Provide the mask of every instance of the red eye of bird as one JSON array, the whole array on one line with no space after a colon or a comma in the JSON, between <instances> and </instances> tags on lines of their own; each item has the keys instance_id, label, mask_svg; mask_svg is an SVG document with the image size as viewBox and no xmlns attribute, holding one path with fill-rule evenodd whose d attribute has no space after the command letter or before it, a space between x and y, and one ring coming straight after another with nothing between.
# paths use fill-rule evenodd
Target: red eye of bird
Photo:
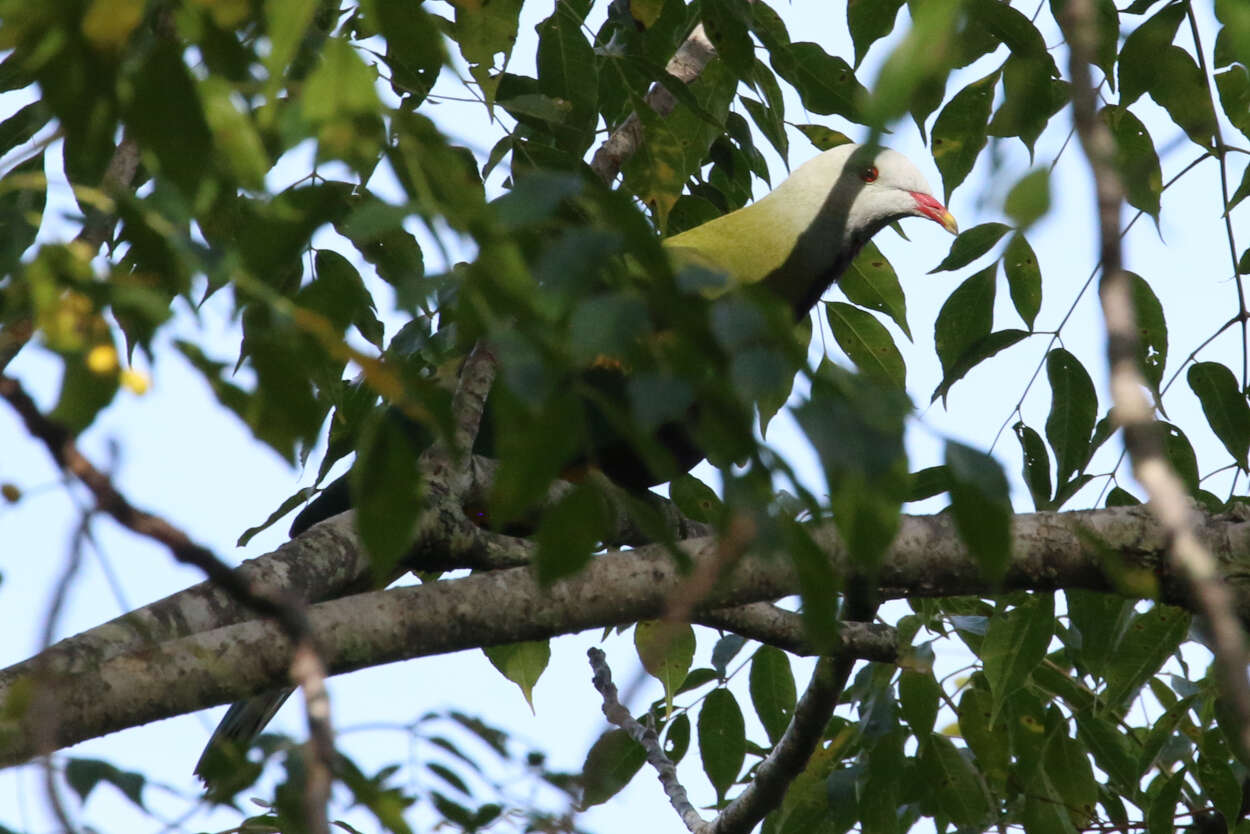
<instances>
[{"instance_id":1,"label":"red eye of bird","mask_svg":"<svg viewBox=\"0 0 1250 834\"><path fill-rule=\"evenodd\" d=\"M869 166L861 172L861 179L867 183L871 183L877 180L879 173L876 166Z\"/></svg>"}]
</instances>

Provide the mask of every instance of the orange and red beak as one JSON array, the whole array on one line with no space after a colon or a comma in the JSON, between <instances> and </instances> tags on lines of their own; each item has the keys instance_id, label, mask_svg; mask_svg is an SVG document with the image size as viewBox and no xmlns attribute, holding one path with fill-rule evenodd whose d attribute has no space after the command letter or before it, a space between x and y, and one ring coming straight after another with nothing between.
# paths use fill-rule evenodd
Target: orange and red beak
<instances>
[{"instance_id":1,"label":"orange and red beak","mask_svg":"<svg viewBox=\"0 0 1250 834\"><path fill-rule=\"evenodd\" d=\"M952 234L958 235L958 223L946 207L930 195L920 192L910 192L916 203L917 213L933 220Z\"/></svg>"}]
</instances>

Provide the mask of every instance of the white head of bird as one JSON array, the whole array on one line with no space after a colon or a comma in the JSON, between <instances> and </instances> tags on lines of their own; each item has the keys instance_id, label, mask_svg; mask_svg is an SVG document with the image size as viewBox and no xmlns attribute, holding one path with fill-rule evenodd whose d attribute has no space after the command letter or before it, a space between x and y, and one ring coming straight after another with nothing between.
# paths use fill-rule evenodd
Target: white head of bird
<instances>
[{"instance_id":1,"label":"white head of bird","mask_svg":"<svg viewBox=\"0 0 1250 834\"><path fill-rule=\"evenodd\" d=\"M887 224L912 216L932 219L954 235L958 225L948 210L934 197L923 175L904 155L890 149L848 144L829 149L800 166L772 192L750 205L671 237L664 243L678 262L688 262L723 271L735 285L762 282L792 304L797 317L805 314L825 290L842 275L864 244Z\"/></svg>"}]
</instances>

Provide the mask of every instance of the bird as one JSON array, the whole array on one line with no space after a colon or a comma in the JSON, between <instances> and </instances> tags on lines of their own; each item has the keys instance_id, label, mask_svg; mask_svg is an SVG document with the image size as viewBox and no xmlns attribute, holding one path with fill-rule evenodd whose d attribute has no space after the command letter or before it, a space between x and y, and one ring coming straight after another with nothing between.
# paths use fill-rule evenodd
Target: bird
<instances>
[{"instance_id":1,"label":"bird","mask_svg":"<svg viewBox=\"0 0 1250 834\"><path fill-rule=\"evenodd\" d=\"M923 217L958 235L957 220L932 193L924 176L905 155L888 148L850 143L827 149L796 168L780 185L756 202L664 239L663 245L675 266L695 265L724 275L725 282L707 294L719 295L740 287L760 284L788 304L796 321L803 320L827 289L840 278L865 244L885 226L909 217ZM217 727L195 769L203 779L223 772L222 762L243 764L247 743L262 730L292 690L265 693L233 705ZM596 464L609 478L628 488L644 489L666 479L640 464L626 446L598 450ZM293 537L352 506L347 475L329 485L297 515L289 532ZM693 439L678 424L659 427L659 442L671 451L675 464L666 475L687 471L703 457ZM407 419L393 409L394 419Z\"/></svg>"}]
</instances>

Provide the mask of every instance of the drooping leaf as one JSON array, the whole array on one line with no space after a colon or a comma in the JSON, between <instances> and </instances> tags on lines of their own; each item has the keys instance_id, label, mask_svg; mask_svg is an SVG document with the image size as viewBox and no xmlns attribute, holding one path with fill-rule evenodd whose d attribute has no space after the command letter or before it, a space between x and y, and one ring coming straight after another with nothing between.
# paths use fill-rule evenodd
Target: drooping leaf
<instances>
[{"instance_id":1,"label":"drooping leaf","mask_svg":"<svg viewBox=\"0 0 1250 834\"><path fill-rule=\"evenodd\" d=\"M1152 87L1160 68L1156 60L1172 43L1185 13L1185 3L1173 2L1162 9L1128 35L1121 50L1119 61L1120 106L1126 108Z\"/></svg>"},{"instance_id":2,"label":"drooping leaf","mask_svg":"<svg viewBox=\"0 0 1250 834\"><path fill-rule=\"evenodd\" d=\"M1205 148L1213 147L1215 133L1218 127L1210 90L1206 77L1192 56L1179 46L1169 46L1152 58L1157 66L1157 73L1149 90L1151 97L1167 111L1175 124L1182 128L1192 141Z\"/></svg>"},{"instance_id":3,"label":"drooping leaf","mask_svg":"<svg viewBox=\"0 0 1250 834\"><path fill-rule=\"evenodd\" d=\"M550 646L548 641L540 640L494 646L484 647L483 652L499 672L519 687L531 709L534 710L533 689L546 667L550 659Z\"/></svg>"},{"instance_id":4,"label":"drooping leaf","mask_svg":"<svg viewBox=\"0 0 1250 834\"><path fill-rule=\"evenodd\" d=\"M693 629L689 624L671 623L664 621L644 621L635 626L634 642L639 658L647 672L657 679L665 689L667 708L671 714L673 696L686 677L694 656L695 640Z\"/></svg>"},{"instance_id":5,"label":"drooping leaf","mask_svg":"<svg viewBox=\"0 0 1250 834\"><path fill-rule=\"evenodd\" d=\"M1060 483L1066 482L1071 474L1082 472L1088 461L1090 453L1090 440L1097 417L1097 398L1092 381L1079 360L1074 355L1062 348L1054 348L1046 358L1047 375L1052 393L1052 402L1045 426L1045 432L1056 459L1056 480Z\"/></svg>"},{"instance_id":6,"label":"drooping leaf","mask_svg":"<svg viewBox=\"0 0 1250 834\"><path fill-rule=\"evenodd\" d=\"M817 43L801 41L790 43L779 50L770 48L770 56L774 70L797 90L804 105L809 111L822 115L838 115L857 123L863 123L862 104L867 96L867 91L856 78L853 69L841 58L830 55Z\"/></svg>"},{"instance_id":7,"label":"drooping leaf","mask_svg":"<svg viewBox=\"0 0 1250 834\"><path fill-rule=\"evenodd\" d=\"M757 715L771 742L775 744L788 726L793 715L796 699L795 683L788 654L767 644L758 650L752 658L749 680L751 698Z\"/></svg>"},{"instance_id":8,"label":"drooping leaf","mask_svg":"<svg viewBox=\"0 0 1250 834\"><path fill-rule=\"evenodd\" d=\"M855 50L854 66L858 68L864 56L873 43L890 33L894 27L899 8L903 5L904 0L847 0L847 25Z\"/></svg>"},{"instance_id":9,"label":"drooping leaf","mask_svg":"<svg viewBox=\"0 0 1250 834\"><path fill-rule=\"evenodd\" d=\"M1042 297L1042 287L1040 267L1032 248L1023 234L1017 233L1012 236L1003 254L1003 264L1013 305L1030 330L1033 330L1035 320L1040 308Z\"/></svg>"},{"instance_id":10,"label":"drooping leaf","mask_svg":"<svg viewBox=\"0 0 1250 834\"><path fill-rule=\"evenodd\" d=\"M697 724L697 732L704 770L716 791L718 801L723 801L728 790L736 780L744 762L746 749L745 726L743 715L735 697L727 688L716 688L708 695L701 708Z\"/></svg>"},{"instance_id":11,"label":"drooping leaf","mask_svg":"<svg viewBox=\"0 0 1250 834\"><path fill-rule=\"evenodd\" d=\"M888 314L910 340L911 335L907 320L905 297L896 272L888 260L870 240L838 281L838 286L853 304Z\"/></svg>"},{"instance_id":12,"label":"drooping leaf","mask_svg":"<svg viewBox=\"0 0 1250 834\"><path fill-rule=\"evenodd\" d=\"M701 4L701 16L708 38L716 48L718 57L724 60L739 77L745 79L751 76L755 60L754 46L748 30L751 14L746 0L710 0Z\"/></svg>"},{"instance_id":13,"label":"drooping leaf","mask_svg":"<svg viewBox=\"0 0 1250 834\"><path fill-rule=\"evenodd\" d=\"M1035 509L1040 510L1050 509L1052 489L1049 457L1044 443L1036 431L1022 422L1018 422L1012 427L1021 445L1023 462L1022 475L1033 499Z\"/></svg>"},{"instance_id":14,"label":"drooping leaf","mask_svg":"<svg viewBox=\"0 0 1250 834\"><path fill-rule=\"evenodd\" d=\"M629 783L646 762L645 750L622 729L613 729L601 735L588 752L582 770L582 780L583 790L581 800L583 807L590 807L605 802L614 796Z\"/></svg>"},{"instance_id":15,"label":"drooping leaf","mask_svg":"<svg viewBox=\"0 0 1250 834\"><path fill-rule=\"evenodd\" d=\"M1132 288L1138 340L1138 357L1142 372L1157 402L1161 399L1160 388L1166 364L1168 349L1168 333L1162 305L1147 281L1131 271L1128 275Z\"/></svg>"},{"instance_id":16,"label":"drooping leaf","mask_svg":"<svg viewBox=\"0 0 1250 834\"><path fill-rule=\"evenodd\" d=\"M1025 602L1009 610L997 612L991 620L981 650L984 672L994 697L994 716L998 715L1008 697L1027 682L1031 672L1044 658L1054 631L1054 599L1052 594L1038 593L1029 596Z\"/></svg>"},{"instance_id":17,"label":"drooping leaf","mask_svg":"<svg viewBox=\"0 0 1250 834\"><path fill-rule=\"evenodd\" d=\"M906 384L906 368L902 356L886 328L871 314L854 306L840 302L831 302L826 305L826 315L835 339L860 370L888 381L904 389Z\"/></svg>"},{"instance_id":18,"label":"drooping leaf","mask_svg":"<svg viewBox=\"0 0 1250 834\"><path fill-rule=\"evenodd\" d=\"M1250 138L1250 70L1241 65L1232 65L1227 70L1215 74L1215 80L1219 95L1221 106L1225 116L1245 137Z\"/></svg>"},{"instance_id":19,"label":"drooping leaf","mask_svg":"<svg viewBox=\"0 0 1250 834\"><path fill-rule=\"evenodd\" d=\"M1105 677L1107 688L1103 697L1109 706L1118 706L1133 698L1141 687L1177 649L1187 633L1191 617L1180 609L1157 602L1150 610L1133 616L1107 664Z\"/></svg>"},{"instance_id":20,"label":"drooping leaf","mask_svg":"<svg viewBox=\"0 0 1250 834\"><path fill-rule=\"evenodd\" d=\"M931 799L945 816L958 825L976 829L982 828L989 822L993 815L992 800L984 781L971 763L949 739L934 734L922 750L919 760L927 775L926 780Z\"/></svg>"},{"instance_id":21,"label":"drooping leaf","mask_svg":"<svg viewBox=\"0 0 1250 834\"><path fill-rule=\"evenodd\" d=\"M974 163L986 143L987 129L994 89L998 82L999 72L995 72L968 85L951 99L942 110L932 128L931 145L935 162L943 178L944 202L949 204L950 196L971 171Z\"/></svg>"},{"instance_id":22,"label":"drooping leaf","mask_svg":"<svg viewBox=\"0 0 1250 834\"><path fill-rule=\"evenodd\" d=\"M942 380L931 396L931 401L946 397L953 385L981 362L1018 343L1030 335L1026 330L1009 329L991 333L978 340L964 351L945 372Z\"/></svg>"},{"instance_id":23,"label":"drooping leaf","mask_svg":"<svg viewBox=\"0 0 1250 834\"><path fill-rule=\"evenodd\" d=\"M103 760L74 757L64 763L64 776L66 781L78 796L80 801L85 802L96 786L102 783L114 785L131 802L140 808L146 808L142 794L147 781L143 774L121 770L113 764Z\"/></svg>"},{"instance_id":24,"label":"drooping leaf","mask_svg":"<svg viewBox=\"0 0 1250 834\"><path fill-rule=\"evenodd\" d=\"M1050 179L1048 169L1043 167L1034 170L1020 179L1007 194L1004 204L1004 211L1020 229L1026 229L1044 216L1050 210Z\"/></svg>"},{"instance_id":25,"label":"drooping leaf","mask_svg":"<svg viewBox=\"0 0 1250 834\"><path fill-rule=\"evenodd\" d=\"M941 693L941 686L931 672L921 672L905 670L900 675L898 687L900 711L917 738L922 738L933 731L938 712Z\"/></svg>"},{"instance_id":26,"label":"drooping leaf","mask_svg":"<svg viewBox=\"0 0 1250 834\"><path fill-rule=\"evenodd\" d=\"M1009 487L1001 467L991 456L960 443L946 441L945 464L950 475L952 508L957 530L986 578L992 583L1000 581L1009 565L1011 546L1011 508Z\"/></svg>"},{"instance_id":27,"label":"drooping leaf","mask_svg":"<svg viewBox=\"0 0 1250 834\"><path fill-rule=\"evenodd\" d=\"M975 344L990 334L991 330L995 292L995 276L997 269L996 263L966 279L948 298L940 310L935 323L935 346L945 375L949 375L958 360Z\"/></svg>"},{"instance_id":28,"label":"drooping leaf","mask_svg":"<svg viewBox=\"0 0 1250 834\"><path fill-rule=\"evenodd\" d=\"M1126 198L1130 205L1158 219L1163 185L1160 164L1153 142L1143 123L1125 107L1110 105L1100 111L1099 116L1108 125L1116 142L1116 162L1126 189Z\"/></svg>"},{"instance_id":29,"label":"drooping leaf","mask_svg":"<svg viewBox=\"0 0 1250 834\"><path fill-rule=\"evenodd\" d=\"M1247 469L1247 454L1250 450L1250 407L1238 385L1234 374L1226 366L1213 362L1200 362L1191 366L1187 373L1187 381L1200 402L1209 425L1232 457L1243 469Z\"/></svg>"}]
</instances>

